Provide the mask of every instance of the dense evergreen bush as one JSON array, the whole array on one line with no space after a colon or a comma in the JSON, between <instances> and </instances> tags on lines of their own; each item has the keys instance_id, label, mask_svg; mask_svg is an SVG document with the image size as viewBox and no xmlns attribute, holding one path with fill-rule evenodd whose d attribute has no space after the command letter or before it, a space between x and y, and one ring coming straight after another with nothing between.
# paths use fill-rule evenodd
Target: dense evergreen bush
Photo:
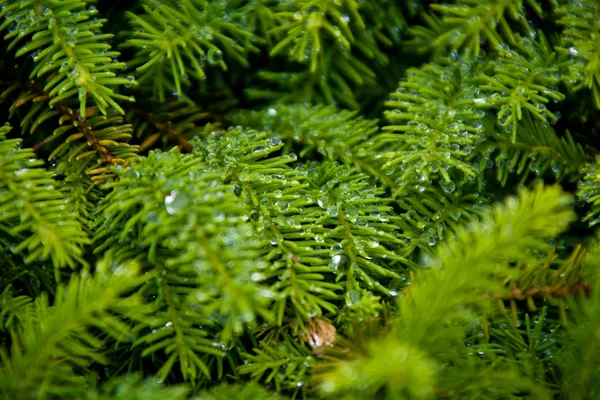
<instances>
[{"instance_id":1,"label":"dense evergreen bush","mask_svg":"<svg viewBox=\"0 0 600 400\"><path fill-rule=\"evenodd\" d=\"M4 399L490 399L600 399L600 252L595 231L600 209L600 0L146 0L113 2L88 0L0 0L0 213L0 397Z\"/></svg>"}]
</instances>

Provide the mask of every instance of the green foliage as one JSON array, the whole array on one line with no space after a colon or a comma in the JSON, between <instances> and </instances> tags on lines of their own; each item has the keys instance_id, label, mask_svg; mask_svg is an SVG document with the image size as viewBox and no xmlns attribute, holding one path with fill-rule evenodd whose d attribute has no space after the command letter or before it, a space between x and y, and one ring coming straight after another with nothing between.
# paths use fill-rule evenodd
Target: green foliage
<instances>
[{"instance_id":1,"label":"green foliage","mask_svg":"<svg viewBox=\"0 0 600 400\"><path fill-rule=\"evenodd\" d=\"M598 215L600 212L600 177L598 174L598 160L594 163L586 164L583 170L586 174L580 182L579 180L578 195L580 199L591 204L591 208L587 214L584 220L589 221L590 225L595 225L599 222Z\"/></svg>"},{"instance_id":2,"label":"green foliage","mask_svg":"<svg viewBox=\"0 0 600 400\"><path fill-rule=\"evenodd\" d=\"M518 125L516 141L512 142L506 138L506 134L493 132L490 139L492 147L484 148L482 152L483 156L480 161L480 168L494 166L497 180L505 186L510 176L521 175L521 179L524 183L531 175L544 176L550 171L557 179L561 180L566 177L572 179L581 175L580 170L588 157L585 153L583 147L573 139L572 135L567 130L561 138L557 135L553 128L545 123L541 125L531 116L526 116Z\"/></svg>"},{"instance_id":3,"label":"green foliage","mask_svg":"<svg viewBox=\"0 0 600 400\"><path fill-rule=\"evenodd\" d=\"M286 334L276 346L263 345L264 349L255 349L255 354L245 354L249 364L240 367L240 374L248 374L252 377L257 379L262 378L265 383L274 383L278 392L283 388L289 391L300 390L305 384L304 380L308 378L310 369L315 365L316 361L307 345L298 342Z\"/></svg>"},{"instance_id":4,"label":"green foliage","mask_svg":"<svg viewBox=\"0 0 600 400\"><path fill-rule=\"evenodd\" d=\"M341 360L331 366L331 370L322 376L321 390L327 393L367 390L373 397L377 392L389 398L410 398L430 395L436 386L437 376L452 372L453 365L465 365L459 360L466 356L464 346L466 332L478 325L473 311L480 309L491 312L489 294L501 294L505 290L502 281L513 274L511 262L522 262L526 264L537 257L534 252L545 252L549 250L548 240L564 231L575 216L570 207L570 198L557 187L538 187L530 191L522 191L518 197L509 197L503 205L497 205L478 222L468 227L457 230L454 237L438 248L434 259L423 266L433 270L419 273L407 294L398 304L398 316L392 332L385 339L375 341L367 346L365 355L351 360ZM509 395L520 390L534 388L533 383L520 378L520 384L508 386L504 394ZM464 274L464 266L472 266L472 273ZM418 380L419 385L407 384Z\"/></svg>"},{"instance_id":5,"label":"green foliage","mask_svg":"<svg viewBox=\"0 0 600 400\"><path fill-rule=\"evenodd\" d=\"M600 46L600 22L597 17L600 10L600 4L595 0L588 0L571 2L556 0L554 5L558 24L564 27L560 45L557 49L561 51L563 55L571 57L573 61L565 65L565 83L569 85L574 92L584 87L591 91L595 107L600 109L600 60L598 53Z\"/></svg>"},{"instance_id":6,"label":"green foliage","mask_svg":"<svg viewBox=\"0 0 600 400\"><path fill-rule=\"evenodd\" d=\"M131 340L132 332L127 320L139 320L148 316L146 308L141 305L137 296L124 296L142 283L144 278L139 277L139 268L133 264L116 265L106 260L99 264L93 277L87 272L75 274L67 284L59 285L52 305L45 294L33 302L19 305L26 308L18 324L12 324L10 331L11 343L10 350L3 348L0 354L0 390L5 398L26 398L76 396L86 392L86 376L80 373L95 363L105 364L109 361L101 352L108 338L120 341ZM103 336L97 335L97 331L103 332ZM13 303L21 300L14 298Z\"/></svg>"},{"instance_id":7,"label":"green foliage","mask_svg":"<svg viewBox=\"0 0 600 400\"><path fill-rule=\"evenodd\" d=\"M220 356L223 350L210 326L214 325L225 343L229 343L232 333L241 331L244 323L251 323L258 315L268 321L273 318L268 306L274 294L259 282L263 280L264 261L258 258L259 250L246 214L244 204L238 200L231 185L226 185L218 180L223 171L207 171L207 164L192 156L184 156L173 151L165 153L154 153L132 164L131 168L117 171L118 180L106 187L111 189L100 205L101 216L95 238L97 253L117 248L115 255L118 260L136 259L140 261L144 269L154 272L141 293L153 303L154 317L140 323L137 328L143 335L136 340L135 345L143 347L142 357L163 350L167 358L156 375L165 380L174 365L178 361L184 379L195 381L201 373L210 378L210 372L205 362L196 352Z\"/></svg>"},{"instance_id":8,"label":"green foliage","mask_svg":"<svg viewBox=\"0 0 600 400\"><path fill-rule=\"evenodd\" d=\"M6 136L10 130L10 126L4 126L0 131L0 207L3 211L0 226L2 233L2 242L13 254L24 254L24 263L32 263L38 258L44 260L49 259L56 268L67 266L74 268L79 264L87 265L83 256L83 246L91 242L78 219L69 210L69 199L56 186L52 177L52 173L42 168L43 161L37 159L32 149L20 149L21 139L7 139Z\"/></svg>"},{"instance_id":9,"label":"green foliage","mask_svg":"<svg viewBox=\"0 0 600 400\"><path fill-rule=\"evenodd\" d=\"M110 381L100 389L92 389L87 392L83 398L91 400L110 399L123 400L127 399L140 400L146 399L153 400L183 400L188 398L189 389L182 386L177 386L167 387L152 379L142 380L138 375L133 375L125 378L114 379Z\"/></svg>"},{"instance_id":10,"label":"green foliage","mask_svg":"<svg viewBox=\"0 0 600 400\"><path fill-rule=\"evenodd\" d=\"M124 64L119 62L111 63L113 57L117 57L119 52L109 51L112 47L102 41L112 38L112 34L103 34L99 32L106 20L89 17L98 13L96 7L92 6L86 9L87 3L79 0L59 1L43 1L33 0L21 2L0 1L1 15L4 19L0 27L0 31L6 31L5 40L11 40L6 49L10 50L27 39L15 54L17 58L30 53L36 65L30 73L30 78L46 78L44 91L48 91L51 105L76 95L80 103L80 115L84 115L89 95L95 104L105 115L108 107L113 107L122 113L123 110L117 101L131 101L129 97L114 92L112 87L130 84L128 79L117 76L114 70L124 68Z\"/></svg>"},{"instance_id":11,"label":"green foliage","mask_svg":"<svg viewBox=\"0 0 600 400\"><path fill-rule=\"evenodd\" d=\"M375 146L387 160L382 166L383 170L392 168L400 186L420 180L427 180L431 177L437 177L445 183L444 191L453 192L456 187L455 181L465 179L466 176L475 176L476 172L470 162L473 155L473 147L485 140L481 118L483 114L477 110L477 102L474 98L475 89L471 80L471 67L467 62L457 65L451 60L445 60L443 64L431 63L419 69L408 70L408 79L400 84L398 89L386 104L391 109L384 114L391 124L384 127L384 134L377 136Z\"/></svg>"},{"instance_id":12,"label":"green foliage","mask_svg":"<svg viewBox=\"0 0 600 400\"><path fill-rule=\"evenodd\" d=\"M600 394L598 339L598 235L593 231L600 217L599 118L594 112L600 105L598 0L438 0L434 1L350 0L145 0L121 2L85 0L0 0L0 112L7 123L0 131L0 397L10 399L454 399L594 399Z\"/></svg>"},{"instance_id":13,"label":"green foliage","mask_svg":"<svg viewBox=\"0 0 600 400\"><path fill-rule=\"evenodd\" d=\"M555 123L558 117L548 109L547 105L551 99L555 103L566 98L558 89L556 85L560 82L560 75L556 61L556 57L545 38L540 33L540 38L533 42L527 38L517 37L514 46L515 50L508 49L505 45L501 48L498 59L490 62L489 73L481 75L480 91L488 91L492 95L473 99L479 104L484 104L489 100L492 106L498 109L497 116L499 125L508 133L512 133L512 141L516 141L518 122L522 119L524 111L539 119L544 123Z\"/></svg>"},{"instance_id":14,"label":"green foliage","mask_svg":"<svg viewBox=\"0 0 600 400\"><path fill-rule=\"evenodd\" d=\"M589 300L583 303L574 301L570 304L574 309L566 326L566 334L569 338L567 346L560 351L558 364L564 372L564 389L571 399L582 399L593 398L598 395L598 388L594 383L598 378L600 371L594 361L598 355L599 348L598 343L598 316L600 304L598 285L598 246L596 242L587 261L585 278L595 282L595 286L591 288L591 296Z\"/></svg>"},{"instance_id":15,"label":"green foliage","mask_svg":"<svg viewBox=\"0 0 600 400\"><path fill-rule=\"evenodd\" d=\"M253 400L257 399L266 400L279 400L283 398L275 393L266 390L257 384L253 383L242 385L225 385L219 386L210 391L206 391L200 394L199 399L204 400Z\"/></svg>"},{"instance_id":16,"label":"green foliage","mask_svg":"<svg viewBox=\"0 0 600 400\"><path fill-rule=\"evenodd\" d=\"M469 50L477 57L480 53L482 43L489 42L492 47L498 47L504 43L514 44L516 40L515 32L521 32L529 36L534 35L535 31L527 22L525 3L537 14L541 14L541 8L535 0L503 0L499 1L491 0L458 0L453 4L444 3L429 5L432 13L425 16L424 20L429 27L416 26L409 29L414 38L410 45L414 47L419 51L445 51L465 48Z\"/></svg>"},{"instance_id":17,"label":"green foliage","mask_svg":"<svg viewBox=\"0 0 600 400\"><path fill-rule=\"evenodd\" d=\"M224 56L244 66L248 67L247 52L259 50L249 41L253 34L238 25L225 8L227 2L212 2L204 0L185 0L181 2L169 1L164 3L145 2L144 6L145 14L128 13L133 30L132 38L124 43L122 47L131 47L138 50L132 62L138 72L138 83L142 85L153 84L154 94L164 103L167 92L177 96L184 94L183 88L190 85L190 80L201 81L206 79L206 64L226 70L227 66Z\"/></svg>"},{"instance_id":18,"label":"green foliage","mask_svg":"<svg viewBox=\"0 0 600 400\"><path fill-rule=\"evenodd\" d=\"M360 1L352 0L332 1L297 0L285 2L267 2L272 9L268 12L261 6L263 29L267 38L270 56L285 55L294 64L307 65L304 70L294 66L292 70L282 72L275 68L264 70L259 73L259 79L267 83L267 88L252 88L247 90L248 96L255 99L279 100L288 103L302 101L330 104L335 102L353 108L359 108L359 100L355 94L355 88L368 87L372 90L381 84L378 79L379 66L386 66L391 62L384 49L395 47L400 41L400 30L405 24L402 13L394 1ZM375 15L384 16L377 18L371 18Z\"/></svg>"}]
</instances>

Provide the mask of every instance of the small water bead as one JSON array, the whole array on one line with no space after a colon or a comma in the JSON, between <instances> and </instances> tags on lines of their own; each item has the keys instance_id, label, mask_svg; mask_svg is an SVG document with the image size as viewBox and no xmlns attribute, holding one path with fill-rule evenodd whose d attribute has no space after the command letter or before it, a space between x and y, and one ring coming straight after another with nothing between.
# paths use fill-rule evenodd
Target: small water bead
<instances>
[{"instance_id":1,"label":"small water bead","mask_svg":"<svg viewBox=\"0 0 600 400\"><path fill-rule=\"evenodd\" d=\"M134 84L135 84L135 77L131 75L128 75L126 78L128 82L125 86L129 88L130 87Z\"/></svg>"},{"instance_id":2,"label":"small water bead","mask_svg":"<svg viewBox=\"0 0 600 400\"><path fill-rule=\"evenodd\" d=\"M352 304L356 304L360 302L362 296L360 292L357 290L353 290L355 289L351 290L347 293L347 297L350 303Z\"/></svg>"},{"instance_id":3,"label":"small water bead","mask_svg":"<svg viewBox=\"0 0 600 400\"><path fill-rule=\"evenodd\" d=\"M383 169L383 173L388 176L393 174L395 170L395 168L394 166L390 166L388 167Z\"/></svg>"},{"instance_id":4,"label":"small water bead","mask_svg":"<svg viewBox=\"0 0 600 400\"><path fill-rule=\"evenodd\" d=\"M258 145L260 146L256 146L254 149L255 152L261 152L267 149L267 147L262 145Z\"/></svg>"},{"instance_id":5,"label":"small water bead","mask_svg":"<svg viewBox=\"0 0 600 400\"><path fill-rule=\"evenodd\" d=\"M73 23L70 23L66 25L67 30L68 28L68 33L71 35L75 35L78 31L78 29L77 25Z\"/></svg>"},{"instance_id":6,"label":"small water bead","mask_svg":"<svg viewBox=\"0 0 600 400\"><path fill-rule=\"evenodd\" d=\"M351 208L349 209L348 209L346 214L347 218L348 218L352 221L354 221L358 216L359 215L357 210L355 208Z\"/></svg>"},{"instance_id":7,"label":"small water bead","mask_svg":"<svg viewBox=\"0 0 600 400\"><path fill-rule=\"evenodd\" d=\"M554 161L552 161L551 166L552 171L557 174L561 172L561 166L558 162Z\"/></svg>"},{"instance_id":8,"label":"small water bead","mask_svg":"<svg viewBox=\"0 0 600 400\"><path fill-rule=\"evenodd\" d=\"M347 256L343 254L337 254L332 257L328 267L335 271L341 271L345 270L349 263L349 260Z\"/></svg>"},{"instance_id":9,"label":"small water bead","mask_svg":"<svg viewBox=\"0 0 600 400\"><path fill-rule=\"evenodd\" d=\"M275 190L273 193L274 197L277 198L281 198L283 194L281 190Z\"/></svg>"},{"instance_id":10,"label":"small water bead","mask_svg":"<svg viewBox=\"0 0 600 400\"><path fill-rule=\"evenodd\" d=\"M380 221L385 222L389 220L389 216L388 214L384 212L385 213L380 213L379 216Z\"/></svg>"},{"instance_id":11,"label":"small water bead","mask_svg":"<svg viewBox=\"0 0 600 400\"><path fill-rule=\"evenodd\" d=\"M335 206L329 206L327 209L327 211L328 215L335 218L336 217L338 217L339 213L339 209Z\"/></svg>"},{"instance_id":12,"label":"small water bead","mask_svg":"<svg viewBox=\"0 0 600 400\"><path fill-rule=\"evenodd\" d=\"M456 188L456 184L452 181L447 181L442 184L442 188L445 192L450 193L454 192Z\"/></svg>"},{"instance_id":13,"label":"small water bead","mask_svg":"<svg viewBox=\"0 0 600 400\"><path fill-rule=\"evenodd\" d=\"M406 276L400 276L399 278L395 278L389 283L389 287L390 293L392 296L396 296L402 293L402 289L405 287L410 285L410 281L408 281Z\"/></svg>"},{"instance_id":14,"label":"small water bead","mask_svg":"<svg viewBox=\"0 0 600 400\"><path fill-rule=\"evenodd\" d=\"M277 145L281 144L281 140L279 138L275 137L276 138L272 138L269 143L272 146L279 146Z\"/></svg>"},{"instance_id":15,"label":"small water bead","mask_svg":"<svg viewBox=\"0 0 600 400\"><path fill-rule=\"evenodd\" d=\"M368 244L370 248L377 248L379 246L379 242L377 238L373 237L371 239L370 237Z\"/></svg>"},{"instance_id":16,"label":"small water bead","mask_svg":"<svg viewBox=\"0 0 600 400\"><path fill-rule=\"evenodd\" d=\"M167 212L172 215L175 215L179 213L189 205L191 198L186 192L181 192L176 190L172 190L168 196L166 196L164 201Z\"/></svg>"},{"instance_id":17,"label":"small water bead","mask_svg":"<svg viewBox=\"0 0 600 400\"><path fill-rule=\"evenodd\" d=\"M320 197L317 201L318 205L323 208L327 208L329 205L329 198L324 196L322 197Z\"/></svg>"},{"instance_id":18,"label":"small water bead","mask_svg":"<svg viewBox=\"0 0 600 400\"><path fill-rule=\"evenodd\" d=\"M366 228L368 226L368 222L367 221L363 219L359 219L357 222L357 226L360 228Z\"/></svg>"},{"instance_id":19,"label":"small water bead","mask_svg":"<svg viewBox=\"0 0 600 400\"><path fill-rule=\"evenodd\" d=\"M343 249L343 245L340 243L336 243L331 246L331 251L333 254L337 254L341 253Z\"/></svg>"},{"instance_id":20,"label":"small water bead","mask_svg":"<svg viewBox=\"0 0 600 400\"><path fill-rule=\"evenodd\" d=\"M288 210L289 208L289 204L288 202L283 200L280 200L276 202L275 205L279 211L284 212Z\"/></svg>"}]
</instances>

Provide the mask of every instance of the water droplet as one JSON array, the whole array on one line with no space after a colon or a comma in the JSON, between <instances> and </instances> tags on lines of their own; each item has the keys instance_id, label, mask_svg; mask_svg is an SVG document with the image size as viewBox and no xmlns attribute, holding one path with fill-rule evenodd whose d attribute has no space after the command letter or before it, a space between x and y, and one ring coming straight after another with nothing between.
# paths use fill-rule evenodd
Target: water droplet
<instances>
[{"instance_id":1,"label":"water droplet","mask_svg":"<svg viewBox=\"0 0 600 400\"><path fill-rule=\"evenodd\" d=\"M280 210L278 211L284 212L288 210L289 208L289 203L286 201L282 200L278 200L275 204L275 206Z\"/></svg>"},{"instance_id":2,"label":"water droplet","mask_svg":"<svg viewBox=\"0 0 600 400\"><path fill-rule=\"evenodd\" d=\"M331 246L331 252L334 254L342 253L341 252L343 249L343 247L341 243L336 243Z\"/></svg>"},{"instance_id":3,"label":"water droplet","mask_svg":"<svg viewBox=\"0 0 600 400\"><path fill-rule=\"evenodd\" d=\"M329 264L329 266L332 270L337 271L341 271L345 270L349 262L349 260L347 256L343 254L338 254L333 256Z\"/></svg>"},{"instance_id":4,"label":"water droplet","mask_svg":"<svg viewBox=\"0 0 600 400\"><path fill-rule=\"evenodd\" d=\"M280 139L275 137L270 140L270 145L273 146L278 146L281 142L281 140Z\"/></svg>"},{"instance_id":5,"label":"water droplet","mask_svg":"<svg viewBox=\"0 0 600 400\"><path fill-rule=\"evenodd\" d=\"M320 197L317 202L320 207L325 208L329 206L329 198L324 196L322 197Z\"/></svg>"},{"instance_id":6,"label":"water droplet","mask_svg":"<svg viewBox=\"0 0 600 400\"><path fill-rule=\"evenodd\" d=\"M339 211L337 207L335 206L330 206L329 208L328 206L327 212L329 215L330 216L335 218L336 217L339 215Z\"/></svg>"},{"instance_id":7,"label":"water droplet","mask_svg":"<svg viewBox=\"0 0 600 400\"><path fill-rule=\"evenodd\" d=\"M357 290L350 290L347 294L348 299L351 304L356 304L360 302L361 298L362 297L360 292Z\"/></svg>"},{"instance_id":8,"label":"water droplet","mask_svg":"<svg viewBox=\"0 0 600 400\"><path fill-rule=\"evenodd\" d=\"M447 181L442 184L442 188L445 192L449 193L454 192L454 191L456 188L456 184L452 181Z\"/></svg>"},{"instance_id":9,"label":"water droplet","mask_svg":"<svg viewBox=\"0 0 600 400\"><path fill-rule=\"evenodd\" d=\"M282 191L280 190L275 190L273 193L274 197L277 198L281 198L282 196Z\"/></svg>"},{"instance_id":10,"label":"water droplet","mask_svg":"<svg viewBox=\"0 0 600 400\"><path fill-rule=\"evenodd\" d=\"M373 237L369 239L369 244L368 242L369 247L373 248L377 248L379 245L379 240L374 237Z\"/></svg>"},{"instance_id":11,"label":"water droplet","mask_svg":"<svg viewBox=\"0 0 600 400\"><path fill-rule=\"evenodd\" d=\"M166 209L169 214L174 215L178 214L179 212L187 207L191 200L189 195L185 192L180 192L174 189L169 195L165 197L165 205Z\"/></svg>"},{"instance_id":12,"label":"water droplet","mask_svg":"<svg viewBox=\"0 0 600 400\"><path fill-rule=\"evenodd\" d=\"M254 281L261 281L265 279L266 277L265 273L255 272L251 274L251 279Z\"/></svg>"},{"instance_id":13,"label":"water droplet","mask_svg":"<svg viewBox=\"0 0 600 400\"><path fill-rule=\"evenodd\" d=\"M359 219L357 222L357 226L360 228L366 228L368 225L367 221L363 219Z\"/></svg>"}]
</instances>

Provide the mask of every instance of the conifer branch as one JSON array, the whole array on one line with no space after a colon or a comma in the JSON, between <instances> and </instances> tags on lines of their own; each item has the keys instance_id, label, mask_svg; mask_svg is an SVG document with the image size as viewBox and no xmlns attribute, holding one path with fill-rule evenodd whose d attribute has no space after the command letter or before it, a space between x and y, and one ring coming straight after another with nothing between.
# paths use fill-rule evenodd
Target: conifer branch
<instances>
[{"instance_id":1,"label":"conifer branch","mask_svg":"<svg viewBox=\"0 0 600 400\"><path fill-rule=\"evenodd\" d=\"M78 98L80 115L85 115L89 96L104 115L110 106L120 112L124 112L117 101L133 101L130 97L115 93L111 87L131 84L128 79L117 76L113 71L125 67L125 63L111 62L120 54L110 50L111 46L100 42L113 37L109 34L103 34L99 32L106 20L89 18L98 12L94 6L87 7L86 2L79 0L60 1L56 0L48 1L31 0L19 2L5 0L0 3L1 8L0 15L5 20L0 26L0 31L9 31L5 36L6 41L12 39L8 47L9 51L25 39L29 40L14 54L18 57L31 53L36 65L30 73L30 79L48 77L44 90L49 92L50 105L75 96Z\"/></svg>"}]
</instances>

